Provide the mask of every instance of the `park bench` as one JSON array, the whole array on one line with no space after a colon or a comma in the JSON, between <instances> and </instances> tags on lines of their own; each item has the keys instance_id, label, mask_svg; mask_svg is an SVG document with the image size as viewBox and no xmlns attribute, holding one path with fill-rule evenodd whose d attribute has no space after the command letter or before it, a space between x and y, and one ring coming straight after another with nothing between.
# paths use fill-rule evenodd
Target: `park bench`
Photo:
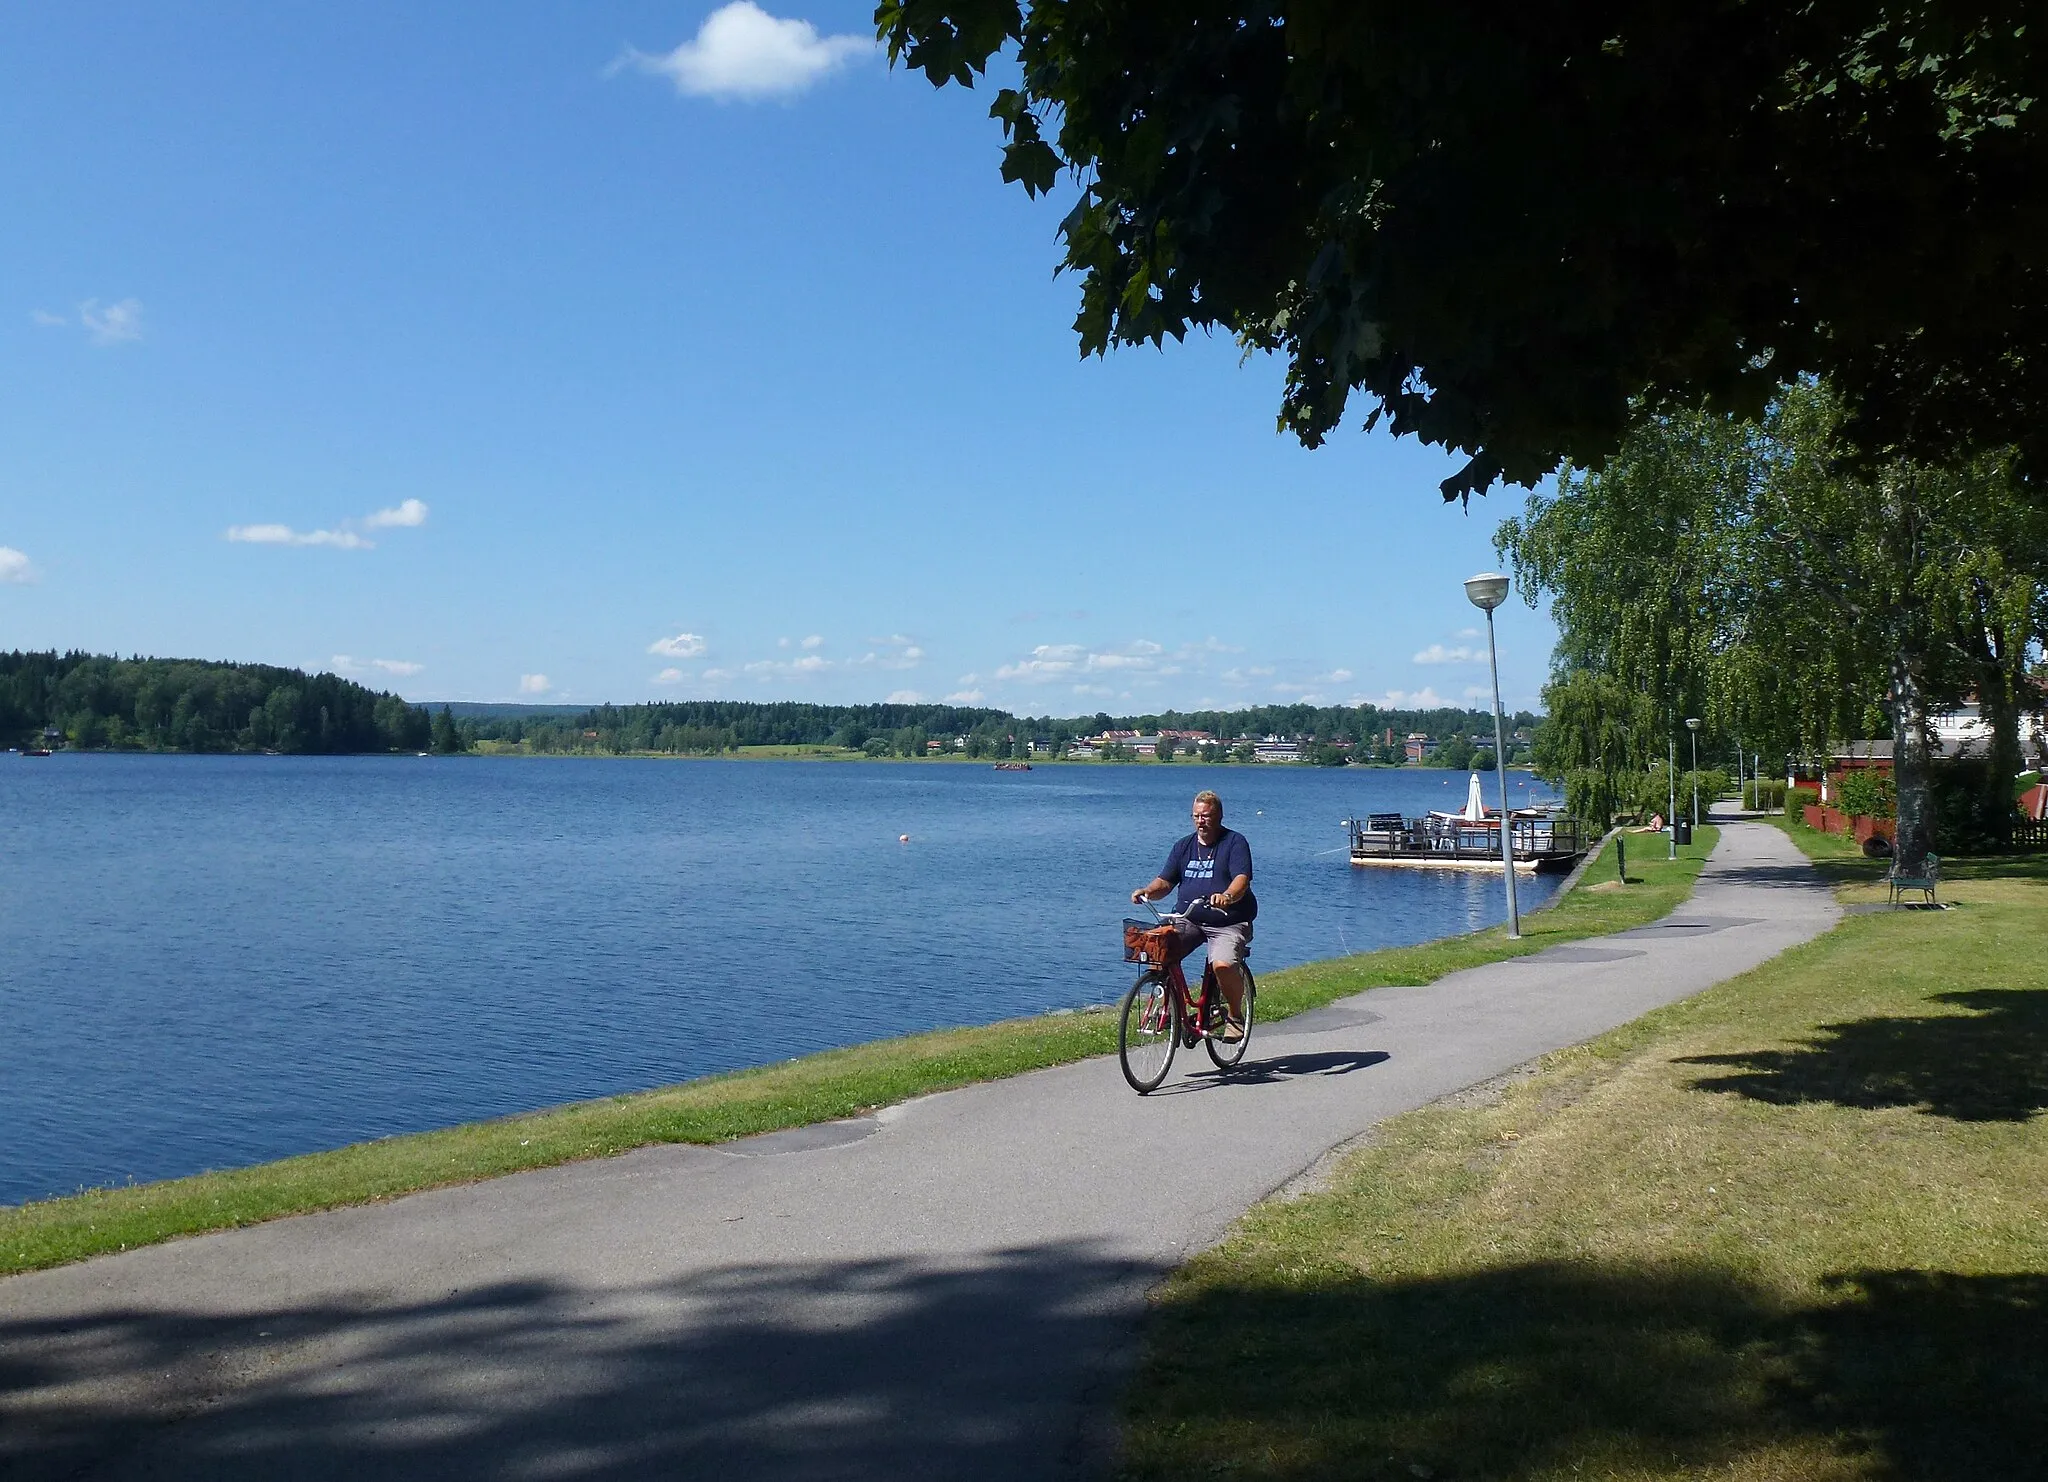
<instances>
[{"instance_id":1,"label":"park bench","mask_svg":"<svg viewBox=\"0 0 2048 1482\"><path fill-rule=\"evenodd\" d=\"M1902 872L1899 861L1895 858L1885 877L1888 888L1888 904L1899 904L1904 895L1911 892L1922 893L1927 904L1938 905L1936 893L1940 872L1940 857L1929 851L1920 871L1910 874Z\"/></svg>"}]
</instances>

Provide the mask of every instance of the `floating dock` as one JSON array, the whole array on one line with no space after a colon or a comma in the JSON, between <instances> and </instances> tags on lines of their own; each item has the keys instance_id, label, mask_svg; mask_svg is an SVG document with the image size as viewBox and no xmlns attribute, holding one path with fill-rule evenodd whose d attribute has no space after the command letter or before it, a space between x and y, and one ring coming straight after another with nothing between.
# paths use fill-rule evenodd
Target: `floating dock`
<instances>
[{"instance_id":1,"label":"floating dock","mask_svg":"<svg viewBox=\"0 0 2048 1482\"><path fill-rule=\"evenodd\" d=\"M1502 869L1502 852L1499 819L1473 820L1440 814L1410 819L1397 814L1377 814L1345 821L1350 834L1350 862L1357 866L1489 871ZM1577 821L1537 812L1515 814L1510 821L1510 836L1516 873L1561 873L1569 870L1589 847Z\"/></svg>"}]
</instances>

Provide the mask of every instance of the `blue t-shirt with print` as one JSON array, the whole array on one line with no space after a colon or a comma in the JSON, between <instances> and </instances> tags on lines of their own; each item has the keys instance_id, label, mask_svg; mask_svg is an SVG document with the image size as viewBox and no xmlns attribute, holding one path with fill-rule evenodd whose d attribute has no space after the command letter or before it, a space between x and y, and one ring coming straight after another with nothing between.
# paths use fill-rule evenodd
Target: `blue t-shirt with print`
<instances>
[{"instance_id":1,"label":"blue t-shirt with print","mask_svg":"<svg viewBox=\"0 0 2048 1482\"><path fill-rule=\"evenodd\" d=\"M1191 904L1205 901L1211 895L1225 891L1238 875L1252 876L1252 859L1248 841L1235 831L1224 829L1214 845L1202 845L1198 833L1185 836L1174 845L1159 878L1179 887L1177 910L1185 912ZM1222 913L1227 924L1252 921L1257 915L1257 899L1248 889L1242 900Z\"/></svg>"}]
</instances>

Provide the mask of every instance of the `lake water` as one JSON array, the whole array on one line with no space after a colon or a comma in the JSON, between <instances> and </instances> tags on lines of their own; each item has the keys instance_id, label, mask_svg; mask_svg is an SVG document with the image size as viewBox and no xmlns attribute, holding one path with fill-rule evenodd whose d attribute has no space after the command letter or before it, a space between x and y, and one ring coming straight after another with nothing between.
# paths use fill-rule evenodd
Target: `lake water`
<instances>
[{"instance_id":1,"label":"lake water","mask_svg":"<svg viewBox=\"0 0 2048 1482\"><path fill-rule=\"evenodd\" d=\"M967 765L615 760L57 756L0 756L0 1203L217 1168L674 1081L893 1034L1107 1002L1129 984L1118 931L1129 891L1155 873L1200 787L1215 787L1254 850L1261 911L1252 963L1264 969L1471 930L1505 917L1498 875L1352 869L1339 820L1356 813L1462 806L1466 776L1431 770L1043 765L1027 775ZM1554 881L1522 879L1524 906L1548 897ZM1509 774L1518 802L1534 784Z\"/></svg>"}]
</instances>

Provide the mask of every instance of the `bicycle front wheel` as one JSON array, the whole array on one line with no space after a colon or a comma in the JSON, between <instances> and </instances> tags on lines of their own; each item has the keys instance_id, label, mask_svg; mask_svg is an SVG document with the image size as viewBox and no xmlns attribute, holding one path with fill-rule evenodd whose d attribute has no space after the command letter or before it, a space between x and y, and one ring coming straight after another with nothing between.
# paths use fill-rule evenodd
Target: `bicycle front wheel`
<instances>
[{"instance_id":1,"label":"bicycle front wheel","mask_svg":"<svg viewBox=\"0 0 2048 1482\"><path fill-rule=\"evenodd\" d=\"M1255 983L1249 966L1240 964L1243 985L1242 1006L1242 1037L1235 1041L1225 1041L1218 1036L1220 1032L1213 1032L1206 1037L1205 1042L1211 1060L1219 1069L1232 1070L1242 1061L1250 1041L1255 1013Z\"/></svg>"},{"instance_id":2,"label":"bicycle front wheel","mask_svg":"<svg viewBox=\"0 0 2048 1482\"><path fill-rule=\"evenodd\" d=\"M1178 1005L1173 991L1162 972L1155 970L1143 973L1123 997L1120 1007L1119 1054L1122 1071L1128 1083L1142 1095L1161 1085L1170 1068L1179 1038Z\"/></svg>"}]
</instances>

